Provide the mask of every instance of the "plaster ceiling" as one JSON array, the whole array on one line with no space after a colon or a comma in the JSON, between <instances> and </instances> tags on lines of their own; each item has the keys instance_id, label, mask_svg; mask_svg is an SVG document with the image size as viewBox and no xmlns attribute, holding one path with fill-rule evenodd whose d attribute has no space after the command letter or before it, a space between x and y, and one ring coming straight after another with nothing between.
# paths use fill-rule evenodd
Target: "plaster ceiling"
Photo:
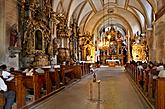
<instances>
[{"instance_id":1,"label":"plaster ceiling","mask_svg":"<svg viewBox=\"0 0 165 109\"><path fill-rule=\"evenodd\" d=\"M131 33L134 34L138 31L142 32L147 28L151 28L153 14L157 11L157 7L156 0L54 0L53 5L53 9L55 12L59 12L63 13L67 16L68 20L68 27L73 18L76 20L80 28L81 32L86 32L88 31L93 34L93 33L97 33L98 29L103 25L107 25L109 19L114 19L114 23L119 24L123 26L125 30L129 30L133 32ZM108 13L107 10L109 9L114 10L112 13ZM103 23L104 19L106 19L105 22L104 21Z\"/></svg>"}]
</instances>

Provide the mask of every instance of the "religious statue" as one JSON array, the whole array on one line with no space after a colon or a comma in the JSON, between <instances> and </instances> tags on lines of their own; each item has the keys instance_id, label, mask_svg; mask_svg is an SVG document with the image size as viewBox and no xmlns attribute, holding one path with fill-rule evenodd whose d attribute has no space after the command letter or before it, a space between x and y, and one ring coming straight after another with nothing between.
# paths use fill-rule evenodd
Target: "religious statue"
<instances>
[{"instance_id":1,"label":"religious statue","mask_svg":"<svg viewBox=\"0 0 165 109\"><path fill-rule=\"evenodd\" d=\"M18 37L17 24L15 24L11 26L10 35L10 47L16 47L16 42L17 44Z\"/></svg>"},{"instance_id":2,"label":"religious statue","mask_svg":"<svg viewBox=\"0 0 165 109\"><path fill-rule=\"evenodd\" d=\"M86 56L90 56L91 55L91 51L89 47L87 47L86 50Z\"/></svg>"},{"instance_id":3,"label":"religious statue","mask_svg":"<svg viewBox=\"0 0 165 109\"><path fill-rule=\"evenodd\" d=\"M50 43L48 43L48 52L47 50L48 55L52 56L53 54L53 45L50 41Z\"/></svg>"},{"instance_id":4,"label":"religious statue","mask_svg":"<svg viewBox=\"0 0 165 109\"><path fill-rule=\"evenodd\" d=\"M149 58L149 48L147 44L145 51L146 55L146 59L148 62Z\"/></svg>"},{"instance_id":5,"label":"religious statue","mask_svg":"<svg viewBox=\"0 0 165 109\"><path fill-rule=\"evenodd\" d=\"M55 55L57 53L58 49L58 42L56 38L54 38L53 41L53 54Z\"/></svg>"}]
</instances>

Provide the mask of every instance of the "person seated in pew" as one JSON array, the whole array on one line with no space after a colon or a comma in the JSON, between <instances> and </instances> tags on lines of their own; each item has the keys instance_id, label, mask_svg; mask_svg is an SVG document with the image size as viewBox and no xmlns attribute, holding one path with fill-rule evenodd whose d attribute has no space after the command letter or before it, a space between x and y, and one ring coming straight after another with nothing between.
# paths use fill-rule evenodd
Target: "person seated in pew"
<instances>
[{"instance_id":1,"label":"person seated in pew","mask_svg":"<svg viewBox=\"0 0 165 109\"><path fill-rule=\"evenodd\" d=\"M146 62L142 63L143 70L144 69L148 68L146 67L148 66Z\"/></svg>"},{"instance_id":2,"label":"person seated in pew","mask_svg":"<svg viewBox=\"0 0 165 109\"><path fill-rule=\"evenodd\" d=\"M70 65L75 65L75 62L71 57L70 61Z\"/></svg>"},{"instance_id":3,"label":"person seated in pew","mask_svg":"<svg viewBox=\"0 0 165 109\"><path fill-rule=\"evenodd\" d=\"M29 69L28 67L27 69L25 69L22 73L26 75L27 76L32 76L33 74L33 68Z\"/></svg>"},{"instance_id":4,"label":"person seated in pew","mask_svg":"<svg viewBox=\"0 0 165 109\"><path fill-rule=\"evenodd\" d=\"M161 70L158 75L158 77L163 78L165 78L165 70Z\"/></svg>"},{"instance_id":5,"label":"person seated in pew","mask_svg":"<svg viewBox=\"0 0 165 109\"><path fill-rule=\"evenodd\" d=\"M138 62L137 64L137 68L140 70L142 70L143 69L142 62Z\"/></svg>"},{"instance_id":6,"label":"person seated in pew","mask_svg":"<svg viewBox=\"0 0 165 109\"><path fill-rule=\"evenodd\" d=\"M159 63L157 66L156 70L159 71L164 70L164 68L163 64Z\"/></svg>"},{"instance_id":7,"label":"person seated in pew","mask_svg":"<svg viewBox=\"0 0 165 109\"><path fill-rule=\"evenodd\" d=\"M70 61L66 61L66 65L70 65Z\"/></svg>"},{"instance_id":8,"label":"person seated in pew","mask_svg":"<svg viewBox=\"0 0 165 109\"><path fill-rule=\"evenodd\" d=\"M2 78L1 72L2 73L1 71L0 76L0 94L1 92L4 96L6 100L6 102L4 108L5 109L11 109L13 104L15 103L15 99L16 95L15 92L10 90L10 92L7 88L7 85L6 85L4 80Z\"/></svg>"},{"instance_id":9,"label":"person seated in pew","mask_svg":"<svg viewBox=\"0 0 165 109\"><path fill-rule=\"evenodd\" d=\"M14 79L14 75L7 71L7 66L4 64L0 66L0 67L2 71L3 80L4 79L7 81L12 81L10 80Z\"/></svg>"},{"instance_id":10,"label":"person seated in pew","mask_svg":"<svg viewBox=\"0 0 165 109\"><path fill-rule=\"evenodd\" d=\"M15 70L15 69L16 68L12 67L8 70L11 70L9 72L13 74Z\"/></svg>"},{"instance_id":11,"label":"person seated in pew","mask_svg":"<svg viewBox=\"0 0 165 109\"><path fill-rule=\"evenodd\" d=\"M159 72L158 77L161 78L165 78L165 71L163 66L163 69L160 71ZM164 66L165 66L165 65L164 64Z\"/></svg>"}]
</instances>

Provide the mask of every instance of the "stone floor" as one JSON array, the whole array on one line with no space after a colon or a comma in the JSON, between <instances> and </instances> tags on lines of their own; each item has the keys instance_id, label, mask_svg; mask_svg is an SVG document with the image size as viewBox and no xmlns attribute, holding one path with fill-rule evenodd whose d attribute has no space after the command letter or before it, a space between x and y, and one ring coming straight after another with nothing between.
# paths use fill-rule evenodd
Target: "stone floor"
<instances>
[{"instance_id":1,"label":"stone floor","mask_svg":"<svg viewBox=\"0 0 165 109\"><path fill-rule=\"evenodd\" d=\"M113 68L105 67L101 67L96 70L97 80L101 80L100 85L100 101L98 98L98 83L93 83L92 80L93 75L91 74L84 77L81 80L74 83L68 86L63 90L47 99L32 107L31 109L148 109L141 100L140 98L132 86L127 76L128 76L124 71L123 67L117 67ZM94 93L93 94L93 97L91 96L90 92ZM92 86L91 88L89 87Z\"/></svg>"}]
</instances>

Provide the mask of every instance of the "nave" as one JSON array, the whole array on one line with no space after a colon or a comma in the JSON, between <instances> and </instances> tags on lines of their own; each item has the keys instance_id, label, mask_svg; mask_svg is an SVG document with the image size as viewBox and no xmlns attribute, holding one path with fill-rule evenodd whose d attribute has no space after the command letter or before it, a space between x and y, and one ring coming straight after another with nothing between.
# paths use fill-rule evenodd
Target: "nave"
<instances>
[{"instance_id":1,"label":"nave","mask_svg":"<svg viewBox=\"0 0 165 109\"><path fill-rule=\"evenodd\" d=\"M32 107L29 109L150 109L146 104L146 103L135 90L135 89L132 85L129 75L125 72L123 67L104 67L106 66L95 69L97 80L101 80L100 85L100 101L97 101L97 83L95 83L94 84L92 80L94 75L90 74L88 75L83 77L82 79L75 82L67 86L66 87L65 89L43 101ZM90 89L90 83L92 83L93 83L93 86L94 93L93 98L95 100L90 100L90 93L89 95Z\"/></svg>"},{"instance_id":2,"label":"nave","mask_svg":"<svg viewBox=\"0 0 165 109\"><path fill-rule=\"evenodd\" d=\"M29 109L28 106L33 104L44 98L44 99L60 89L65 88L58 93L52 96L45 102L40 102L36 108L41 109L49 109L53 108L60 109L66 108L67 109L94 109L114 109L119 108L124 109L133 109L137 108L142 109L147 109L146 105L141 102L137 94L132 86L137 86L138 92L142 94L149 104L153 105L153 109L165 109L165 54L165 36L164 32L165 22L165 0L0 0L0 86L0 109ZM90 72L90 68L94 67L101 68L97 72L97 80L101 80L101 100L98 104L95 100L89 100L89 87L93 78L92 74L88 75ZM117 71L121 68L115 68L120 65L125 66L133 82L129 82L128 76L122 71ZM93 92L97 93L97 84L93 83L94 87ZM111 68L102 68L101 65L107 65ZM69 84L78 79L81 80L73 84ZM9 93L12 97L7 96ZM135 85L130 84L135 82Z\"/></svg>"}]
</instances>

